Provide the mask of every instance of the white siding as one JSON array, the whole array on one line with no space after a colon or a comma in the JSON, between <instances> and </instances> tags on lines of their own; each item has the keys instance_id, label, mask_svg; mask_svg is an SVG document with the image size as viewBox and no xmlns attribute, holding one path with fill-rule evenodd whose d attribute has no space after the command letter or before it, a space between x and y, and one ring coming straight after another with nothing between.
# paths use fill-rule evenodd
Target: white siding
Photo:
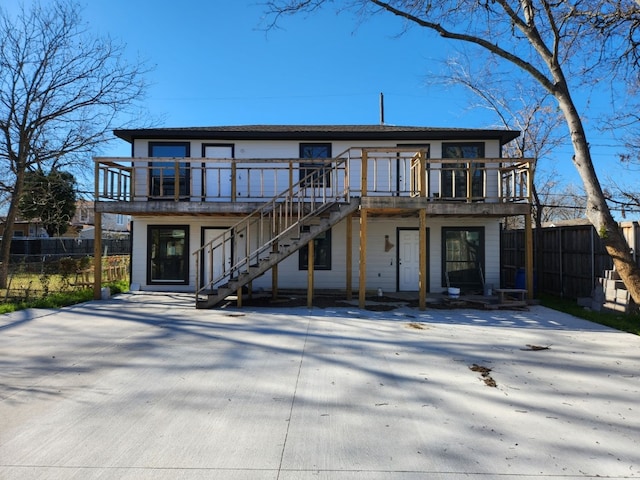
<instances>
[{"instance_id":1,"label":"white siding","mask_svg":"<svg viewBox=\"0 0 640 480\"><path fill-rule=\"evenodd\" d=\"M193 252L201 245L202 227L228 227L238 220L226 217L144 217L134 218L133 234L132 283L140 283L142 290L195 291L195 258L189 255L189 285L147 285L147 225L189 225L189 251ZM367 290L374 291L379 288L390 293L397 289L397 228L417 228L418 218L387 219L375 218L369 220L367 247ZM441 292L445 287L442 283L442 227L484 226L485 250L485 281L499 287L499 223L498 219L472 218L436 218L427 218L429 230L429 283L431 292ZM300 141L232 141L220 139L215 141L191 141L191 158L201 158L203 143L234 144L235 159L270 158L298 158ZM317 289L344 289L346 276L345 225L343 221L332 230L332 270L316 270L314 275L315 285ZM277 173L273 169L264 175L255 174L245 179L247 170L243 170L238 177L238 200L253 200L260 196L269 197L284 190L288 183L288 171L280 169ZM306 288L307 271L298 269L298 252L279 264L279 288ZM381 194L395 187L395 169L383 161L369 164L369 176L373 179L375 168L385 178L376 184ZM353 224L352 257L353 261L352 286L355 291L358 287L359 271L359 219L355 218ZM351 165L350 179L353 195L358 195L361 165L358 160ZM358 146L344 141L332 142L332 153L335 158L351 147L355 155L359 155ZM146 158L148 154L148 140L135 140L133 148L133 156ZM485 156L491 158L499 158L500 148L498 140L485 141ZM146 196L146 168L136 171L136 191ZM423 142L429 145L429 159L441 159L442 141ZM192 195L199 195L202 184L201 173L197 170L192 176ZM271 274L267 273L253 282L254 288L270 288ZM497 195L497 174L488 180L488 196ZM395 147L403 142L368 142L366 147ZM438 175L430 175L430 192L439 192ZM395 247L385 252L385 235ZM303 143L328 143L323 140L308 140ZM298 173L294 172L294 180L298 181ZM169 138L164 141L176 141Z\"/></svg>"},{"instance_id":2,"label":"white siding","mask_svg":"<svg viewBox=\"0 0 640 480\"><path fill-rule=\"evenodd\" d=\"M238 199L242 201L253 201L272 197L284 191L288 185L288 171L284 168L271 168L268 164L242 164L236 176ZM295 159L299 157L299 141L232 141L221 139L214 142L235 145L235 159ZM369 196L384 195L396 188L396 180L397 174L394 159L379 158L368 162ZM360 160L351 162L350 184L355 196L359 195L360 188L361 168ZM360 156L359 146L344 141L332 142L332 153L335 158L351 148L353 155ZM497 197L498 179L497 170L490 170L487 174L487 197ZM433 195L440 192L440 181L437 169L441 164L432 163L432 172L429 176L429 192ZM191 190L193 195L200 195L202 186L200 163L193 171L191 181ZM136 180L135 191L142 195L147 195L146 186L146 169L136 169ZM485 157L497 159L500 155L500 146L497 140L485 141ZM133 151L134 157L148 157L148 140L135 140ZM430 141L429 146L429 159L437 159L442 157L442 141ZM191 158L202 158L202 144L211 141L191 141ZM403 142L386 141L368 142L366 147L395 147ZM315 141L311 140L301 143L329 143L322 140ZM294 174L294 182L298 181L299 176L297 170ZM402 186L408 186L404 177ZM179 141L172 138L163 141ZM253 167L253 171L249 172L248 167ZM344 187L340 181L340 190Z\"/></svg>"},{"instance_id":3,"label":"white siding","mask_svg":"<svg viewBox=\"0 0 640 480\"><path fill-rule=\"evenodd\" d=\"M146 217L134 219L134 230L132 264L132 283L139 283L143 290L170 291L195 291L195 260L192 254L189 258L189 285L146 285L147 261L147 225L189 225L189 251L193 252L200 247L202 227L228 227L234 222L228 218L210 218L190 220L186 217L160 217L156 219ZM418 219L369 219L368 224L366 288L369 292L380 288L386 292L394 292L397 288L397 228L414 228L418 226ZM441 239L442 227L480 226L484 228L485 250L485 280L496 287L500 285L499 230L499 221L495 219L428 218L429 238L429 278L430 292L442 292L446 287L441 283L442 244ZM344 267L346 263L346 226L344 221L332 229L332 270L315 270L314 278L316 289L345 289L346 273ZM298 254L297 252L279 264L279 288L305 289L307 282L307 271L298 269ZM357 291L359 278L359 219L355 218L353 224L352 257L353 261L352 278L352 288ZM271 284L271 273L267 273L253 282L254 288L270 289ZM389 251L385 251L385 234L394 245Z\"/></svg>"}]
</instances>

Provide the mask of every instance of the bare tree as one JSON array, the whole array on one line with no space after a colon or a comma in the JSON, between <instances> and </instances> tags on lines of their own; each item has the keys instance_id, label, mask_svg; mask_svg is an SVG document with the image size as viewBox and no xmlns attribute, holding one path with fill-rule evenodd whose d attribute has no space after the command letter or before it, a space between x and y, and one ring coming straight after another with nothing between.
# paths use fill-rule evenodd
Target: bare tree
<instances>
[{"instance_id":1,"label":"bare tree","mask_svg":"<svg viewBox=\"0 0 640 480\"><path fill-rule=\"evenodd\" d=\"M393 14L408 24L425 28L444 38L471 46L513 66L537 84L541 95L549 95L554 98L568 128L574 153L572 161L582 180L587 200L586 214L601 238L617 270L636 304L640 304L640 269L636 266L626 241L612 215L593 165L589 144L581 115L574 99L574 90L581 84L591 83L601 89L606 87L600 75L613 69L621 76L631 72L635 50L617 41L623 34L618 23L598 31L588 12L604 13L609 6L617 6L632 17L638 14L638 5L632 0L509 0L478 1L468 0L434 2L430 0L353 0L344 2L365 16L386 13ZM282 15L314 10L331 2L327 0L270 0L266 7L275 25Z\"/></svg>"},{"instance_id":2,"label":"bare tree","mask_svg":"<svg viewBox=\"0 0 640 480\"><path fill-rule=\"evenodd\" d=\"M567 137L563 116L552 103L549 95L538 95L533 86L526 82L512 82L513 73L509 71L500 72L495 61L489 60L476 71L468 55L462 53L445 61L444 72L440 75L430 76L429 82L449 86L463 86L476 100L471 102L469 108L487 110L496 118L500 127L519 130L523 133L519 138L505 146L504 156L519 158L533 158L536 162L531 169L534 180L532 185L533 205L533 217L537 227L541 227L542 219L553 214L544 211L548 204L539 194L539 186L545 193L544 197L548 198L551 188L560 187L557 171L551 176L539 177L539 163L552 156L556 148L565 144ZM515 227L522 223L513 218Z\"/></svg>"},{"instance_id":3,"label":"bare tree","mask_svg":"<svg viewBox=\"0 0 640 480\"><path fill-rule=\"evenodd\" d=\"M42 4L35 3L29 10L23 6L15 17L0 9L0 166L1 172L0 191L9 200L4 233L0 248L0 287L6 286L11 240L19 203L24 192L25 172L35 169L45 170L89 166L92 151L109 137L112 129L134 103L142 98L145 88L143 77L147 70L143 62L129 63L125 60L123 47L116 44L108 38L100 38L90 35L80 18L80 7L72 0L56 0Z\"/></svg>"}]
</instances>

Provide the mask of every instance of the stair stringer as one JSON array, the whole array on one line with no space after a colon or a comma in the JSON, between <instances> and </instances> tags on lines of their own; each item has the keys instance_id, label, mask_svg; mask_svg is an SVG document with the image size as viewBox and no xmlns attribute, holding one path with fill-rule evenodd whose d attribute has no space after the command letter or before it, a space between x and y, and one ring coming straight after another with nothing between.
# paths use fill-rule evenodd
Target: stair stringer
<instances>
[{"instance_id":1,"label":"stair stringer","mask_svg":"<svg viewBox=\"0 0 640 480\"><path fill-rule=\"evenodd\" d=\"M311 225L309 231L301 233L299 237L286 244L278 244L278 252L270 252L268 256L260 259L257 265L252 265L246 270L229 281L226 285L218 287L216 291L208 293L206 300L196 300L196 308L211 308L223 301L228 296L235 293L241 288L260 276L306 245L317 236L333 227L349 215L357 211L360 205L360 198L352 198L349 203L335 203L340 208L331 212L328 217L319 217L319 213L314 218L320 218L320 222L315 225ZM302 226L303 222L299 222L298 226Z\"/></svg>"}]
</instances>

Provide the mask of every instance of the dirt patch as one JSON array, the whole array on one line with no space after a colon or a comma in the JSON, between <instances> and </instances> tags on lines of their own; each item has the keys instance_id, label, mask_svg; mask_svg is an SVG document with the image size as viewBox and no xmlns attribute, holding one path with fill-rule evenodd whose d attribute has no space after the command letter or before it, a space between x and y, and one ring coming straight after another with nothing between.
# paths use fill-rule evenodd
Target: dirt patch
<instances>
[{"instance_id":1,"label":"dirt patch","mask_svg":"<svg viewBox=\"0 0 640 480\"><path fill-rule=\"evenodd\" d=\"M409 328L421 330L424 330L428 327L426 327L422 324L415 322L411 322L407 324L408 329Z\"/></svg>"},{"instance_id":2,"label":"dirt patch","mask_svg":"<svg viewBox=\"0 0 640 480\"><path fill-rule=\"evenodd\" d=\"M497 387L497 383L495 381L491 376L490 373L493 369L483 366L479 365L475 363L469 367L472 371L480 373L483 380L486 385L490 387Z\"/></svg>"},{"instance_id":3,"label":"dirt patch","mask_svg":"<svg viewBox=\"0 0 640 480\"><path fill-rule=\"evenodd\" d=\"M548 346L542 346L527 344L526 347L528 348L523 348L520 350L527 351L535 351L548 350L551 348Z\"/></svg>"}]
</instances>

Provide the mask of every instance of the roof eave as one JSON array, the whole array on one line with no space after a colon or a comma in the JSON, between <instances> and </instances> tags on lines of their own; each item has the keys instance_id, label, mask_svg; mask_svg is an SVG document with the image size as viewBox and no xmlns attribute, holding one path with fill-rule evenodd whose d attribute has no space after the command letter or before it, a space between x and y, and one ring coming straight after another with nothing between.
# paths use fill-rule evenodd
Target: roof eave
<instances>
[{"instance_id":1,"label":"roof eave","mask_svg":"<svg viewBox=\"0 0 640 480\"><path fill-rule=\"evenodd\" d=\"M506 130L462 129L406 130L371 131L335 130L328 131L321 128L301 131L293 130L241 130L171 129L159 128L157 129L126 129L114 130L115 136L130 143L137 139L157 140L162 139L191 140L337 140L365 141L380 140L414 141L437 140L475 140L498 139L502 146L520 136L520 131Z\"/></svg>"}]
</instances>

